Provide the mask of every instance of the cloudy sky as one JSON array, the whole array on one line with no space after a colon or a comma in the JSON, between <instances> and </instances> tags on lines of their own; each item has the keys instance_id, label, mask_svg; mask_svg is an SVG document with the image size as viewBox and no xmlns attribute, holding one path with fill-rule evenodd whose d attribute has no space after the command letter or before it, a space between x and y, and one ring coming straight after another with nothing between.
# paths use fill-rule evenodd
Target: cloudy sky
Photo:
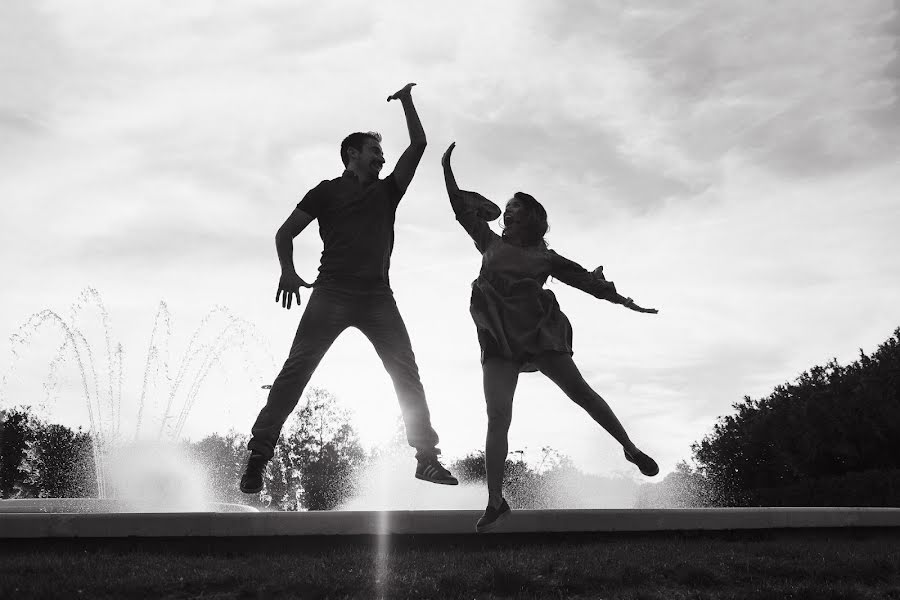
<instances>
[{"instance_id":1,"label":"cloudy sky","mask_svg":"<svg viewBox=\"0 0 900 600\"><path fill-rule=\"evenodd\" d=\"M194 399L183 432L192 437L232 427L247 433L290 344L301 311L285 311L273 301L279 275L273 234L307 189L340 173L339 143L349 131L381 130L389 170L408 142L401 107L384 99L410 81L430 146L398 213L391 283L410 332L444 454L455 457L482 447L485 423L477 340L468 312L469 287L481 259L453 217L441 185L440 154L454 140L458 182L502 203L517 189L533 194L548 207L551 247L589 268L601 265L623 293L661 310L657 316L636 314L554 282L550 284L575 328L575 360L594 388L609 401L636 442L669 470L745 395L757 397L834 356L844 363L876 348L900 325L900 208L899 1L875 0L777 3L529 1L426 3L402 0L388 2L204 1L193 2L5 0L0 5L0 257L4 281L0 295L0 334L7 340L40 310L52 310L89 339L97 369L100 406L109 380L99 309L89 297L72 322L69 310L88 286L98 291L107 312L112 346L123 344L122 428L131 432L140 395L164 397L188 355L199 363L216 355L203 379L186 374L175 405ZM541 375L524 375L517 393L510 447L533 453L551 445L589 472L634 474L613 441ZM28 340L0 353L4 405L45 402L59 419L88 417L72 352L55 361L63 330L49 318ZM399 412L390 381L361 333L349 330L338 340L313 378L350 408L366 445L389 439ZM294 242L299 274L313 279L322 247L314 224ZM220 354L202 346L239 321L253 339L228 338ZM168 362L147 357L155 322L157 351L168 327ZM171 321L155 320L161 300L167 305Z\"/></svg>"}]
</instances>

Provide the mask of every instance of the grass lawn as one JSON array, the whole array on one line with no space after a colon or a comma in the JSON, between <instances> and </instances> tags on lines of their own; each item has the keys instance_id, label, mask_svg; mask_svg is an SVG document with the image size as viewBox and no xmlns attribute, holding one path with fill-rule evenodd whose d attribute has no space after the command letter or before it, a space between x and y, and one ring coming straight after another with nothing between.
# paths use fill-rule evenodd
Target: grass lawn
<instances>
[{"instance_id":1,"label":"grass lawn","mask_svg":"<svg viewBox=\"0 0 900 600\"><path fill-rule=\"evenodd\" d=\"M828 530L824 531L777 531L707 535L566 535L424 536L315 538L116 540L0 541L0 598L467 598L492 598L753 599L798 598L814 600L900 598L900 530Z\"/></svg>"}]
</instances>

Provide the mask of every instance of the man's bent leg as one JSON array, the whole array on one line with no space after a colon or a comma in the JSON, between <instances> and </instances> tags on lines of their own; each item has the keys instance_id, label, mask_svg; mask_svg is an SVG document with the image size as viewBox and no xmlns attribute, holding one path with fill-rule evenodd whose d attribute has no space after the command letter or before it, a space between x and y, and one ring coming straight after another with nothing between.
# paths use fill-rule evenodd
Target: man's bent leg
<instances>
[{"instance_id":1,"label":"man's bent leg","mask_svg":"<svg viewBox=\"0 0 900 600\"><path fill-rule=\"evenodd\" d=\"M248 444L248 449L261 454L268 459L272 458L277 440L284 424L297 404L309 379L324 355L337 337L349 324L350 307L342 296L316 289L309 297L308 303L300 322L288 358L272 385L267 401L252 428L252 437Z\"/></svg>"},{"instance_id":2,"label":"man's bent leg","mask_svg":"<svg viewBox=\"0 0 900 600\"><path fill-rule=\"evenodd\" d=\"M360 316L355 324L371 342L392 380L399 402L405 425L408 443L416 449L416 458L421 461L435 458L440 452L436 447L440 439L431 424L429 410L408 333L393 297L387 295L382 297L373 298L365 315Z\"/></svg>"}]
</instances>

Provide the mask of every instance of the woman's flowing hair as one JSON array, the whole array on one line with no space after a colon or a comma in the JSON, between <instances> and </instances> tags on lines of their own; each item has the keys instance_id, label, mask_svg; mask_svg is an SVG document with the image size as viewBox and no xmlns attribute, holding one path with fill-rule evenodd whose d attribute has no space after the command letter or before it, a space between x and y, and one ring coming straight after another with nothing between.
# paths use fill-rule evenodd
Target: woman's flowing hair
<instances>
[{"instance_id":1,"label":"woman's flowing hair","mask_svg":"<svg viewBox=\"0 0 900 600\"><path fill-rule=\"evenodd\" d=\"M525 244L531 246L539 246L545 249L549 246L544 238L549 228L547 218L547 213L543 205L532 196L523 192L516 192L513 197L521 202L526 213L526 218L523 223L526 233Z\"/></svg>"}]
</instances>

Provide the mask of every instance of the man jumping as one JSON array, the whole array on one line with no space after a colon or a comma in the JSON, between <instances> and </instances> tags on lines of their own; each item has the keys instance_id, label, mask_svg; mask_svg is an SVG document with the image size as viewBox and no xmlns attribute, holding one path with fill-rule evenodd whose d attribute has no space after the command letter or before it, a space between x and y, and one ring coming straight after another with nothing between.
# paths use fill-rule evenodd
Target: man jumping
<instances>
[{"instance_id":1,"label":"man jumping","mask_svg":"<svg viewBox=\"0 0 900 600\"><path fill-rule=\"evenodd\" d=\"M342 141L340 153L345 169L339 178L323 181L307 193L276 233L276 248L282 271L275 300L289 310L294 296L300 305L300 286L313 287L286 362L271 387L267 401L253 426L248 448L251 453L239 486L244 493L258 493L263 487L263 474L284 424L298 402L309 379L334 340L348 327L357 327L373 345L392 381L400 404L409 445L416 449L416 478L435 483L456 485L458 481L439 461L438 436L431 425L429 411L407 330L398 310L389 281L390 259L393 247L396 209L415 173L426 146L426 136L411 98L411 82L386 100L399 100L404 110L411 143L397 161L394 171L383 180L378 177L385 162L378 133L352 133ZM317 280L311 286L297 275L293 261L293 240L314 219L318 219L323 248Z\"/></svg>"}]
</instances>

